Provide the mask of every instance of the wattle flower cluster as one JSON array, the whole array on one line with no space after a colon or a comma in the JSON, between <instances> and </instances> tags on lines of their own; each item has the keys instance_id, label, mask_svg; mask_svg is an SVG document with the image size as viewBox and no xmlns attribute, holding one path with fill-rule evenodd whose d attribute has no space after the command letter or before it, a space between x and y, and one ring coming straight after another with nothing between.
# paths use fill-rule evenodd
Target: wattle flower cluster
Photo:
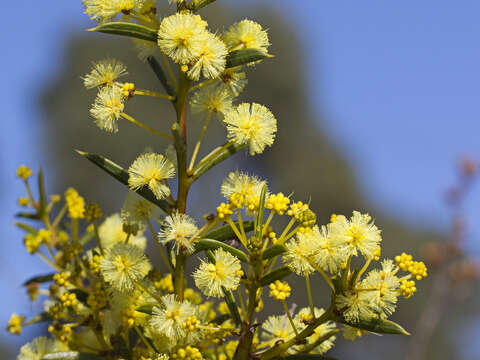
<instances>
[{"instance_id":1,"label":"wattle flower cluster","mask_svg":"<svg viewBox=\"0 0 480 360\"><path fill-rule=\"evenodd\" d=\"M214 0L176 0L174 14L159 18L156 14L156 0L83 0L86 15L99 23L94 31L131 37L165 90L165 94L138 88L135 83L119 81L127 74L126 66L116 59L99 60L83 79L86 88L99 91L89 114L102 130L116 133L121 118L168 141L162 154L152 152L141 154L126 169L101 155L78 152L127 187L123 207L116 213L104 216L98 204L88 202L72 187L63 195L46 195L42 172L38 172L38 192L32 190L29 181L34 172L26 166L18 167L17 176L25 183L27 195L17 202L25 208L16 225L25 231L24 243L27 251L40 257L51 269L51 274L33 277L24 284L31 302L44 298L44 311L30 318L13 314L6 329L13 334L20 334L23 327L48 321L49 337L39 337L21 348L18 360L40 360L46 358L159 360L178 359L247 360L252 358L266 360L305 354L324 354L333 347L338 333L351 340L368 332L407 334L401 326L387 319L395 310L400 297L409 298L416 292L416 282L427 276L426 266L406 254L384 260L370 271L369 266L380 261L382 237L371 216L354 211L352 216L332 215L330 224L318 224L316 214L309 204L269 190L267 181L240 171L228 173L219 190L225 199L216 209L202 209L209 214L200 220L187 215L187 199L191 185L214 166L244 149L253 157L274 144L278 121L268 107L255 103L234 103L247 84L245 67L270 58L268 33L258 23L242 20L230 26L223 34L208 29L208 23L196 12ZM149 96L171 103L177 116L171 123L170 134L159 131L126 113L127 104L137 96ZM213 115L225 126L225 142L197 161L204 136ZM319 273L328 288L332 301L322 309L312 295L310 277ZM206 118L195 145L189 149L186 113L199 114ZM258 313L266 310L262 301L265 294L282 304L281 314L261 317ZM305 289L309 301L296 312L294 304L289 304L292 291ZM154 263L146 245L150 242L163 263ZM303 278L304 284L286 282L295 274ZM189 271L188 263L199 256L200 260L193 271Z\"/></svg>"}]
</instances>

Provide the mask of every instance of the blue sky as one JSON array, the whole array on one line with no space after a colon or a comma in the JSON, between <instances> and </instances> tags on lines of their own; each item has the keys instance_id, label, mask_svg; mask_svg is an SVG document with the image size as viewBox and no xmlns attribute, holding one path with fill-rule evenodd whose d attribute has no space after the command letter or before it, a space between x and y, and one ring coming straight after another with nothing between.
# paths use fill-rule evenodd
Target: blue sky
<instances>
[{"instance_id":1,"label":"blue sky","mask_svg":"<svg viewBox=\"0 0 480 360\"><path fill-rule=\"evenodd\" d=\"M446 229L448 217L442 202L443 191L454 181L453 165L465 154L480 160L479 122L480 65L480 24L478 20L480 2L471 0L454 3L443 0L406 1L398 2L381 0L351 1L286 0L266 1L241 0L241 4L265 3L287 14L299 33L304 51L308 53L305 78L308 84L312 106L323 115L326 129L357 172L361 184L380 211L385 211L415 225ZM13 228L11 215L16 211L15 200L24 190L15 179L14 172L19 163L26 163L35 168L46 164L46 157L36 152L36 145L42 138L42 129L36 126L42 115L36 102L36 93L62 65L64 41L71 32L80 30L89 23L82 14L81 1L55 1L55 7L28 0L18 0L4 5L3 9L9 13L23 15L4 17L4 26L11 30L4 39L0 70L5 88L0 101L3 109L0 137L1 184L0 225L4 231L0 267L0 281L10 296L0 298L0 322L5 324L11 312L31 309L19 285L27 273L44 272L48 270L38 261L25 254L21 241L21 234ZM472 223L477 222L480 215L480 186L472 192L466 207ZM470 248L479 254L478 239L480 232L472 227ZM466 340L465 348L472 351L472 344ZM13 340L1 334L4 339Z\"/></svg>"}]
</instances>

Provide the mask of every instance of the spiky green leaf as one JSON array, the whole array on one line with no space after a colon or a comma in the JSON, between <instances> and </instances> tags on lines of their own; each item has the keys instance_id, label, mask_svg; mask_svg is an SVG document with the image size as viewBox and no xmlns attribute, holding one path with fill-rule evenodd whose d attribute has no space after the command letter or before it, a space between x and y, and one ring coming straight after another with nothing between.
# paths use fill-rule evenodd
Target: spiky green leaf
<instances>
[{"instance_id":1,"label":"spiky green leaf","mask_svg":"<svg viewBox=\"0 0 480 360\"><path fill-rule=\"evenodd\" d=\"M30 226L26 224L20 222L16 222L15 225L21 229L31 234L35 234L39 231L33 227Z\"/></svg>"},{"instance_id":2,"label":"spiky green leaf","mask_svg":"<svg viewBox=\"0 0 480 360\"><path fill-rule=\"evenodd\" d=\"M245 263L249 263L248 257L245 253L240 250L233 247L223 242L216 240L212 239L202 238L195 243L195 248L197 252L204 250L214 250L220 248L228 252L237 258L241 261Z\"/></svg>"},{"instance_id":3,"label":"spiky green leaf","mask_svg":"<svg viewBox=\"0 0 480 360\"><path fill-rule=\"evenodd\" d=\"M268 55L261 51L254 49L244 49L240 50L233 51L227 56L226 63L226 68L230 68L250 63L261 60L267 57Z\"/></svg>"},{"instance_id":4,"label":"spiky green leaf","mask_svg":"<svg viewBox=\"0 0 480 360\"><path fill-rule=\"evenodd\" d=\"M38 214L40 218L46 214L47 201L46 198L46 193L44 179L43 172L41 168L40 169L38 173L38 179L39 199L39 203Z\"/></svg>"},{"instance_id":5,"label":"spiky green leaf","mask_svg":"<svg viewBox=\"0 0 480 360\"><path fill-rule=\"evenodd\" d=\"M226 241L231 240L237 238L231 226L228 224L211 231L204 235L205 238L214 239L220 241ZM246 233L248 233L254 229L254 221L244 221L243 226ZM239 222L235 222L235 226L239 227Z\"/></svg>"},{"instance_id":6,"label":"spiky green leaf","mask_svg":"<svg viewBox=\"0 0 480 360\"><path fill-rule=\"evenodd\" d=\"M391 334L406 335L410 335L402 326L392 321L385 319L377 318L365 319L361 319L356 323L347 322L346 320L339 316L336 321L350 326L364 330L381 334Z\"/></svg>"},{"instance_id":7,"label":"spiky green leaf","mask_svg":"<svg viewBox=\"0 0 480 360\"><path fill-rule=\"evenodd\" d=\"M23 286L27 286L33 283L41 283L48 282L52 280L55 273L49 273L51 274L38 275L29 279L23 283Z\"/></svg>"},{"instance_id":8,"label":"spiky green leaf","mask_svg":"<svg viewBox=\"0 0 480 360\"><path fill-rule=\"evenodd\" d=\"M110 160L100 155L92 154L77 150L78 153L83 156L96 165L109 174L124 185L128 186L128 180L129 176L127 171L117 164ZM167 213L170 213L172 209L169 204L165 201L156 199L154 195L146 186L137 190L136 193L158 206Z\"/></svg>"},{"instance_id":9,"label":"spiky green leaf","mask_svg":"<svg viewBox=\"0 0 480 360\"><path fill-rule=\"evenodd\" d=\"M241 150L247 147L247 144L237 145L232 143L228 143L224 145L215 149L202 159L193 171L192 176L192 180L196 180L202 175L214 166L230 157Z\"/></svg>"},{"instance_id":10,"label":"spiky green leaf","mask_svg":"<svg viewBox=\"0 0 480 360\"><path fill-rule=\"evenodd\" d=\"M267 188L266 181L263 186L261 191L259 205L259 209L257 215L257 224L256 235L257 239L262 239L263 235L263 221L264 213L265 207L264 209L266 198L267 192Z\"/></svg>"},{"instance_id":11,"label":"spiky green leaf","mask_svg":"<svg viewBox=\"0 0 480 360\"><path fill-rule=\"evenodd\" d=\"M276 244L269 247L263 252L263 259L266 260L267 260L274 257L286 252L286 248L285 246L280 244Z\"/></svg>"},{"instance_id":12,"label":"spiky green leaf","mask_svg":"<svg viewBox=\"0 0 480 360\"><path fill-rule=\"evenodd\" d=\"M156 43L157 41L158 35L156 31L152 29L142 25L132 23L122 22L108 22L100 25L87 31L91 31L99 32L103 33L117 35L144 40Z\"/></svg>"},{"instance_id":13,"label":"spiky green leaf","mask_svg":"<svg viewBox=\"0 0 480 360\"><path fill-rule=\"evenodd\" d=\"M239 313L238 308L239 308L235 301L234 297L231 291L224 288L223 287L224 296L225 294L224 299L230 312L232 319L238 327L241 323L241 317Z\"/></svg>"},{"instance_id":14,"label":"spiky green leaf","mask_svg":"<svg viewBox=\"0 0 480 360\"><path fill-rule=\"evenodd\" d=\"M217 0L197 0L196 2L195 0L195 5L193 11L197 11L202 8L216 1Z\"/></svg>"},{"instance_id":15,"label":"spiky green leaf","mask_svg":"<svg viewBox=\"0 0 480 360\"><path fill-rule=\"evenodd\" d=\"M34 316L27 321L25 323L26 326L35 324L43 322L51 321L52 320L51 316L47 313L45 311Z\"/></svg>"},{"instance_id":16,"label":"spiky green leaf","mask_svg":"<svg viewBox=\"0 0 480 360\"><path fill-rule=\"evenodd\" d=\"M277 280L280 280L288 276L293 273L287 266L283 266L276 269L268 274L264 276L260 279L260 285L262 286L266 286L273 282Z\"/></svg>"}]
</instances>

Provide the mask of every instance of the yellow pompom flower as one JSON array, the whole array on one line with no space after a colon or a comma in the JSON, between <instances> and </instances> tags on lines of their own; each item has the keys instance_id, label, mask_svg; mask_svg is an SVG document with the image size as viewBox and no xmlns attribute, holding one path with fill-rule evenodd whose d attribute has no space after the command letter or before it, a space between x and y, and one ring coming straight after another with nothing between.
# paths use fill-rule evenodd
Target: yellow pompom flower
<instances>
[{"instance_id":1,"label":"yellow pompom flower","mask_svg":"<svg viewBox=\"0 0 480 360\"><path fill-rule=\"evenodd\" d=\"M234 290L238 288L243 271L242 272L240 261L235 257L221 248L217 248L214 252L215 263L202 262L197 270L193 274L196 286L207 296L220 297L224 296L223 287L227 290Z\"/></svg>"},{"instance_id":2,"label":"yellow pompom flower","mask_svg":"<svg viewBox=\"0 0 480 360\"><path fill-rule=\"evenodd\" d=\"M117 84L115 81L120 77L127 74L127 69L123 63L115 59L106 59L98 62L94 63L91 71L83 78L84 86L88 89L104 86L112 87Z\"/></svg>"},{"instance_id":3,"label":"yellow pompom flower","mask_svg":"<svg viewBox=\"0 0 480 360\"><path fill-rule=\"evenodd\" d=\"M354 341L356 338L361 337L362 337L364 332L366 333L366 331L362 331L362 330L348 325L344 325L343 332L343 337L348 340Z\"/></svg>"},{"instance_id":4,"label":"yellow pompom flower","mask_svg":"<svg viewBox=\"0 0 480 360\"><path fill-rule=\"evenodd\" d=\"M128 171L129 175L129 187L133 190L137 190L145 186L148 186L158 200L166 198L170 193L170 189L163 181L174 176L175 172L175 167L166 157L160 154L150 153L139 155L139 157L133 162Z\"/></svg>"},{"instance_id":5,"label":"yellow pompom flower","mask_svg":"<svg viewBox=\"0 0 480 360\"><path fill-rule=\"evenodd\" d=\"M374 224L371 218L368 214L362 214L355 210L352 217L348 220L342 216L337 216L334 222L331 222L329 226L329 232L332 243L338 246L344 246L347 252L347 256L354 255L356 256L359 252L367 258L373 258L378 251L378 247L382 239L380 234L381 232Z\"/></svg>"},{"instance_id":6,"label":"yellow pompom flower","mask_svg":"<svg viewBox=\"0 0 480 360\"><path fill-rule=\"evenodd\" d=\"M285 342L291 339L296 335L292 327L289 323L285 318L285 316L269 316L266 321L262 323L262 334L261 332L262 345L266 346L270 348L280 341ZM294 323L296 328L301 328L302 324L298 320L294 319ZM293 346L288 349L288 353L293 354L295 351L295 346Z\"/></svg>"},{"instance_id":7,"label":"yellow pompom flower","mask_svg":"<svg viewBox=\"0 0 480 360\"><path fill-rule=\"evenodd\" d=\"M85 8L85 12L92 20L96 20L100 23L107 22L113 20L118 14L123 13L127 13L132 10L136 7L139 0L82 0L83 4Z\"/></svg>"},{"instance_id":8,"label":"yellow pompom flower","mask_svg":"<svg viewBox=\"0 0 480 360\"><path fill-rule=\"evenodd\" d=\"M287 250L283 257L283 260L288 267L298 275L305 276L314 272L315 270L310 263L311 259L315 253L316 249L316 238L311 233L305 234L298 233L296 239L291 240L285 245Z\"/></svg>"},{"instance_id":9,"label":"yellow pompom flower","mask_svg":"<svg viewBox=\"0 0 480 360\"><path fill-rule=\"evenodd\" d=\"M121 292L132 292L136 287L136 283L141 280L147 275L151 268L151 266L142 249L130 244L119 243L105 251L105 256L100 266L101 272L105 281L109 283L113 288Z\"/></svg>"},{"instance_id":10,"label":"yellow pompom flower","mask_svg":"<svg viewBox=\"0 0 480 360\"><path fill-rule=\"evenodd\" d=\"M223 35L223 39L230 50L236 50L244 48L255 49L267 53L267 49L270 44L267 32L257 23L253 21L245 19L230 26L227 32Z\"/></svg>"},{"instance_id":11,"label":"yellow pompom flower","mask_svg":"<svg viewBox=\"0 0 480 360\"><path fill-rule=\"evenodd\" d=\"M121 116L124 109L124 97L122 88L116 86L111 87L103 87L98 93L93 105L90 110L90 113L93 118L96 125L101 129L108 132L114 133L118 132L118 126L117 121Z\"/></svg>"},{"instance_id":12,"label":"yellow pompom flower","mask_svg":"<svg viewBox=\"0 0 480 360\"><path fill-rule=\"evenodd\" d=\"M332 331L336 329L336 324L332 321L327 321L315 328L314 332L311 336L307 338L308 344L313 344L321 338L325 336ZM296 322L303 325L303 326L299 328L300 330L310 322L313 318L311 309L308 307L306 307L299 310L299 311L295 317ZM335 336L330 336L329 338L321 342L321 344L314 348L311 352L313 354L323 354L329 350L334 346ZM315 307L314 310L315 318L319 318L325 313L324 309Z\"/></svg>"},{"instance_id":13,"label":"yellow pompom flower","mask_svg":"<svg viewBox=\"0 0 480 360\"><path fill-rule=\"evenodd\" d=\"M277 280L269 285L270 291L269 296L277 300L284 300L290 296L291 292L291 288L287 282L283 282L279 280Z\"/></svg>"},{"instance_id":14,"label":"yellow pompom flower","mask_svg":"<svg viewBox=\"0 0 480 360\"><path fill-rule=\"evenodd\" d=\"M373 313L385 319L395 311L400 284L400 279L395 275L399 270L397 266L395 266L392 260L384 260L382 263L382 270L371 270L358 287L368 297L369 305Z\"/></svg>"},{"instance_id":15,"label":"yellow pompom flower","mask_svg":"<svg viewBox=\"0 0 480 360\"><path fill-rule=\"evenodd\" d=\"M83 198L78 193L74 188L68 188L65 193L65 200L67 205L69 216L74 219L79 219L84 218L85 214L85 202Z\"/></svg>"},{"instance_id":16,"label":"yellow pompom flower","mask_svg":"<svg viewBox=\"0 0 480 360\"><path fill-rule=\"evenodd\" d=\"M232 95L236 97L243 91L248 82L245 72L239 71L238 68L229 68L224 71L220 76L222 82L221 87L229 91Z\"/></svg>"},{"instance_id":17,"label":"yellow pompom flower","mask_svg":"<svg viewBox=\"0 0 480 360\"><path fill-rule=\"evenodd\" d=\"M174 247L178 253L181 249L186 250L190 255L194 250L194 244L197 239L192 237L198 232L198 228L192 218L185 214L176 212L165 218L165 227L158 233L159 241L163 243L166 243L170 241L174 241Z\"/></svg>"},{"instance_id":18,"label":"yellow pompom flower","mask_svg":"<svg viewBox=\"0 0 480 360\"><path fill-rule=\"evenodd\" d=\"M164 306L162 308L154 307L152 313L152 317L150 321L150 326L157 332L172 340L177 341L184 338L186 335L186 329L182 326L186 319L197 314L197 308L188 301L179 302L174 295L169 293L161 298Z\"/></svg>"},{"instance_id":19,"label":"yellow pompom flower","mask_svg":"<svg viewBox=\"0 0 480 360\"><path fill-rule=\"evenodd\" d=\"M146 200L142 197L135 193L131 191L129 191L122 207L121 212L122 223L130 228L135 227L138 231L143 232L145 228L145 223L150 217L154 218L158 216L159 214L158 208L152 203Z\"/></svg>"},{"instance_id":20,"label":"yellow pompom flower","mask_svg":"<svg viewBox=\"0 0 480 360\"><path fill-rule=\"evenodd\" d=\"M232 110L232 101L233 99L231 94L229 91L222 87L211 85L202 88L195 92L193 96L190 104L191 104L192 113L206 113L213 112L219 114L225 114Z\"/></svg>"},{"instance_id":21,"label":"yellow pompom flower","mask_svg":"<svg viewBox=\"0 0 480 360\"><path fill-rule=\"evenodd\" d=\"M125 243L127 239L128 235L124 230L122 221L121 216L117 213L106 217L99 227L98 230L102 245L104 248L108 248L112 247L118 243ZM144 250L146 246L147 238L142 235L144 231L140 230L136 235L130 235L128 243L136 246Z\"/></svg>"},{"instance_id":22,"label":"yellow pompom flower","mask_svg":"<svg viewBox=\"0 0 480 360\"><path fill-rule=\"evenodd\" d=\"M217 77L225 70L226 57L228 53L226 46L215 34L207 33L206 37L201 47L198 52L196 61L186 74L193 80L199 80L201 74L206 78L212 79Z\"/></svg>"},{"instance_id":23,"label":"yellow pompom flower","mask_svg":"<svg viewBox=\"0 0 480 360\"><path fill-rule=\"evenodd\" d=\"M12 334L21 335L22 327L23 324L25 320L25 316L20 316L14 313L11 316L7 326L7 331Z\"/></svg>"},{"instance_id":24,"label":"yellow pompom flower","mask_svg":"<svg viewBox=\"0 0 480 360\"><path fill-rule=\"evenodd\" d=\"M335 275L340 270L341 266L347 259L346 252L344 247L339 247L332 243L328 231L328 227L324 226L320 228L314 225L311 236L315 239L316 247L313 257L313 262L323 270Z\"/></svg>"},{"instance_id":25,"label":"yellow pompom flower","mask_svg":"<svg viewBox=\"0 0 480 360\"><path fill-rule=\"evenodd\" d=\"M206 27L207 23L201 19L198 15L194 15L189 13L178 13L163 19L158 30L158 44L161 50L172 59L175 63L186 64L196 60L202 50L207 34Z\"/></svg>"},{"instance_id":26,"label":"yellow pompom flower","mask_svg":"<svg viewBox=\"0 0 480 360\"><path fill-rule=\"evenodd\" d=\"M17 177L18 177L25 181L30 177L34 174L33 173L32 170L28 167L24 165L22 165L18 167L16 173Z\"/></svg>"},{"instance_id":27,"label":"yellow pompom flower","mask_svg":"<svg viewBox=\"0 0 480 360\"><path fill-rule=\"evenodd\" d=\"M254 176L249 176L248 174L237 171L233 172L230 172L221 185L221 192L223 196L229 200L233 208L240 208L256 201L258 207L258 203L261 194L262 188L266 185L266 181L260 179Z\"/></svg>"},{"instance_id":28,"label":"yellow pompom flower","mask_svg":"<svg viewBox=\"0 0 480 360\"><path fill-rule=\"evenodd\" d=\"M27 343L21 347L19 355L17 356L17 360L40 360L46 355L60 351L60 350L55 340L47 338L42 336L34 339L31 343Z\"/></svg>"},{"instance_id":29,"label":"yellow pompom flower","mask_svg":"<svg viewBox=\"0 0 480 360\"><path fill-rule=\"evenodd\" d=\"M237 145L248 144L251 155L259 154L263 152L266 146L270 146L274 143L275 134L277 130L277 121L269 109L262 105L255 103L242 103L235 109L226 114L223 120L227 127L228 134L228 138Z\"/></svg>"},{"instance_id":30,"label":"yellow pompom flower","mask_svg":"<svg viewBox=\"0 0 480 360\"><path fill-rule=\"evenodd\" d=\"M361 319L367 319L371 318L375 315L371 310L369 300L370 302L370 298L367 291L348 291L344 295L340 294L336 296L335 300L335 304L338 311L342 312L344 318L350 323L357 323Z\"/></svg>"}]
</instances>

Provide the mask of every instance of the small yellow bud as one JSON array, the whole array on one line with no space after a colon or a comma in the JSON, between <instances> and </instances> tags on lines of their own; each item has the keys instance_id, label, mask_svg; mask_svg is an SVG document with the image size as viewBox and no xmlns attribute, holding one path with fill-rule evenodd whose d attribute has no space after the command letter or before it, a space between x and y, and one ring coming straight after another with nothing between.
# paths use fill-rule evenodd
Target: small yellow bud
<instances>
[{"instance_id":1,"label":"small yellow bud","mask_svg":"<svg viewBox=\"0 0 480 360\"><path fill-rule=\"evenodd\" d=\"M222 202L217 208L217 210L218 218L223 220L233 214L233 212L232 208L230 204L226 204Z\"/></svg>"},{"instance_id":2,"label":"small yellow bud","mask_svg":"<svg viewBox=\"0 0 480 360\"><path fill-rule=\"evenodd\" d=\"M24 165L20 165L22 166L19 166L16 172L17 177L18 177L25 181L30 177L34 174L33 173L32 170L28 167Z\"/></svg>"},{"instance_id":3,"label":"small yellow bud","mask_svg":"<svg viewBox=\"0 0 480 360\"><path fill-rule=\"evenodd\" d=\"M277 300L284 300L290 296L291 290L290 285L286 282L282 282L278 280L277 279L274 283L270 284L269 289L270 287L270 296L273 298Z\"/></svg>"},{"instance_id":4,"label":"small yellow bud","mask_svg":"<svg viewBox=\"0 0 480 360\"><path fill-rule=\"evenodd\" d=\"M67 204L69 214L71 218L77 219L84 218L85 214L84 215L85 209L85 202L83 198L78 193L75 189L69 187L65 193L65 200Z\"/></svg>"},{"instance_id":5,"label":"small yellow bud","mask_svg":"<svg viewBox=\"0 0 480 360\"><path fill-rule=\"evenodd\" d=\"M25 207L29 205L29 199L25 197L20 197L17 202L18 204L19 205Z\"/></svg>"},{"instance_id":6,"label":"small yellow bud","mask_svg":"<svg viewBox=\"0 0 480 360\"><path fill-rule=\"evenodd\" d=\"M22 327L23 324L25 319L25 316L20 316L14 313L15 314L12 314L7 326L7 332L8 330L11 334L20 335L21 335Z\"/></svg>"}]
</instances>

